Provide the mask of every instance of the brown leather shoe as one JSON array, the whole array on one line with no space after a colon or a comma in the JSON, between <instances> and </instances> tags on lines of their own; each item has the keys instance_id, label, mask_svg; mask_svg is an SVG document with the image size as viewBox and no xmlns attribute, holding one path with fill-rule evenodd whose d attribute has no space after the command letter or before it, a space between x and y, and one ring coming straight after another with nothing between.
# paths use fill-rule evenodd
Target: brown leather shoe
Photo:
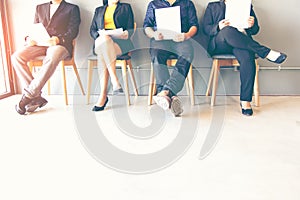
<instances>
[{"instance_id":1,"label":"brown leather shoe","mask_svg":"<svg viewBox=\"0 0 300 200\"><path fill-rule=\"evenodd\" d=\"M23 95L19 103L16 105L15 106L16 111L21 115L24 115L26 113L26 109L25 107L29 104L31 103L32 99L29 98L24 95Z\"/></svg>"},{"instance_id":2,"label":"brown leather shoe","mask_svg":"<svg viewBox=\"0 0 300 200\"><path fill-rule=\"evenodd\" d=\"M33 112L38 108L40 108L46 105L48 102L47 100L40 96L33 98L31 102L25 106L26 112Z\"/></svg>"}]
</instances>

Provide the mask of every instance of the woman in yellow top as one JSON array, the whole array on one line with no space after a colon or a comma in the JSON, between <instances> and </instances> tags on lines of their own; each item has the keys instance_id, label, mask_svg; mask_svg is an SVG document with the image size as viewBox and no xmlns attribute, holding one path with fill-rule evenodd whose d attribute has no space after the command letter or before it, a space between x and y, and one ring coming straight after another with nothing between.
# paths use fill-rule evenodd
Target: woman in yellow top
<instances>
[{"instance_id":1,"label":"woman in yellow top","mask_svg":"<svg viewBox=\"0 0 300 200\"><path fill-rule=\"evenodd\" d=\"M99 98L96 104L93 108L93 111L103 111L108 101L107 92L108 80L110 76L113 87L113 94L123 93L123 91L116 74L116 57L127 53L134 48L130 38L133 32L134 26L134 16L130 4L124 3L120 3L119 0L103 0L103 6L96 8L90 29L90 33L91 37L95 40L94 51L97 56L98 63L98 67L100 79L101 90ZM122 29L123 29L123 33L117 36L113 36L107 35L106 30Z\"/></svg>"}]
</instances>

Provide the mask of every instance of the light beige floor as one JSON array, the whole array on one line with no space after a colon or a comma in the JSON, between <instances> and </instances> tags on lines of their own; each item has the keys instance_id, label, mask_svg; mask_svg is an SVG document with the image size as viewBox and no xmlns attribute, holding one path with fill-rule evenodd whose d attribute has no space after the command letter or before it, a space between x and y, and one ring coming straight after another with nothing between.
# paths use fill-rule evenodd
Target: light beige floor
<instances>
[{"instance_id":1,"label":"light beige floor","mask_svg":"<svg viewBox=\"0 0 300 200\"><path fill-rule=\"evenodd\" d=\"M182 97L185 111L182 118L174 118L168 111L164 112L155 105L150 107L146 106L146 97L140 97L132 100L134 104L127 109L132 123L129 128L136 134L134 127L144 128L155 122L154 118L159 117L163 122L160 128L161 132L150 138L133 138L123 133L121 124L123 113L127 110L122 99L115 99L110 101L106 110L97 114L90 112L92 105L85 105L85 98L81 97L70 98L71 105L66 107L62 96L48 96L49 103L45 108L31 115L21 116L14 111L14 105L21 97L17 95L0 101L0 199L7 200L18 200L22 199L39 200L65 200L69 199L88 200L154 200L218 200L222 199L235 200L300 200L300 96L261 96L261 108L254 107L254 117L245 117L240 114L238 97L217 97L217 104L213 109L209 105L209 98L203 97L196 97L197 106L190 106L189 102L187 97ZM82 140L83 135L93 131L85 120L93 116L109 142L123 151L138 154L147 154L164 148L173 141L182 126L188 125L192 128L196 123L196 128L186 129L185 134L196 134L194 140L182 157L172 164L158 171L152 173L136 175L119 172L100 163L87 149ZM213 147L206 156L199 159L201 149L205 149L206 138L217 136L212 141ZM79 126L86 127L86 133L80 130Z\"/></svg>"}]
</instances>

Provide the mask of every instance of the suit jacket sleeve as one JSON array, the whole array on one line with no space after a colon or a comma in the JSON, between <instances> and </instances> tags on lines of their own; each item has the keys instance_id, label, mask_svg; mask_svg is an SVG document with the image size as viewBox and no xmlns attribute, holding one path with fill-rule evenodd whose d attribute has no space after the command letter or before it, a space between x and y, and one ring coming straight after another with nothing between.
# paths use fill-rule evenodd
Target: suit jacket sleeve
<instances>
[{"instance_id":1,"label":"suit jacket sleeve","mask_svg":"<svg viewBox=\"0 0 300 200\"><path fill-rule=\"evenodd\" d=\"M97 9L96 7L94 14L90 28L90 33L91 37L95 40L99 35L99 33L97 32L99 29L103 29L104 27L104 19L103 19L104 17L104 12L102 7L98 7ZM101 14L102 12L103 14Z\"/></svg>"},{"instance_id":2,"label":"suit jacket sleeve","mask_svg":"<svg viewBox=\"0 0 300 200\"><path fill-rule=\"evenodd\" d=\"M213 4L209 3L205 11L203 18L203 27L205 34L206 34L211 37L216 36L219 30L219 25L218 27L219 20L214 19L217 18L214 16L217 11L215 9L217 8L214 8Z\"/></svg>"},{"instance_id":3,"label":"suit jacket sleeve","mask_svg":"<svg viewBox=\"0 0 300 200\"><path fill-rule=\"evenodd\" d=\"M81 21L80 17L80 13L79 8L77 5L73 7L70 12L71 17L70 18L69 23L64 25L62 23L62 26L66 26L65 32L58 33L57 37L59 37L60 41L60 43L64 43L65 41L72 42L77 36L79 32L79 26Z\"/></svg>"},{"instance_id":4,"label":"suit jacket sleeve","mask_svg":"<svg viewBox=\"0 0 300 200\"><path fill-rule=\"evenodd\" d=\"M252 4L251 7L250 16L253 16L254 18L254 25L250 28L246 29L247 34L250 35L254 35L258 33L260 28L258 24L258 20L253 9L253 8Z\"/></svg>"}]
</instances>

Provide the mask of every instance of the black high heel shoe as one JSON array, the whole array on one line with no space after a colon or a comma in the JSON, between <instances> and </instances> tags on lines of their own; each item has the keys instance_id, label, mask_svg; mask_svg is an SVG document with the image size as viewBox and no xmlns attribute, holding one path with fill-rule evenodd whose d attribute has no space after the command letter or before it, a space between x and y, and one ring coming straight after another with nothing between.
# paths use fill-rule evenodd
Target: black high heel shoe
<instances>
[{"instance_id":1,"label":"black high heel shoe","mask_svg":"<svg viewBox=\"0 0 300 200\"><path fill-rule=\"evenodd\" d=\"M252 108L246 109L242 108L242 104L240 103L241 108L242 110L242 114L246 116L252 116L253 115L253 111Z\"/></svg>"},{"instance_id":2,"label":"black high heel shoe","mask_svg":"<svg viewBox=\"0 0 300 200\"><path fill-rule=\"evenodd\" d=\"M282 53L280 53L279 57L274 61L273 61L269 59L268 58L269 61L277 64L281 64L282 63L286 60L287 56L286 54Z\"/></svg>"},{"instance_id":3,"label":"black high heel shoe","mask_svg":"<svg viewBox=\"0 0 300 200\"><path fill-rule=\"evenodd\" d=\"M103 111L106 106L106 105L108 102L108 97L106 97L106 100L103 106L100 107L96 106L93 107L92 111Z\"/></svg>"}]
</instances>

